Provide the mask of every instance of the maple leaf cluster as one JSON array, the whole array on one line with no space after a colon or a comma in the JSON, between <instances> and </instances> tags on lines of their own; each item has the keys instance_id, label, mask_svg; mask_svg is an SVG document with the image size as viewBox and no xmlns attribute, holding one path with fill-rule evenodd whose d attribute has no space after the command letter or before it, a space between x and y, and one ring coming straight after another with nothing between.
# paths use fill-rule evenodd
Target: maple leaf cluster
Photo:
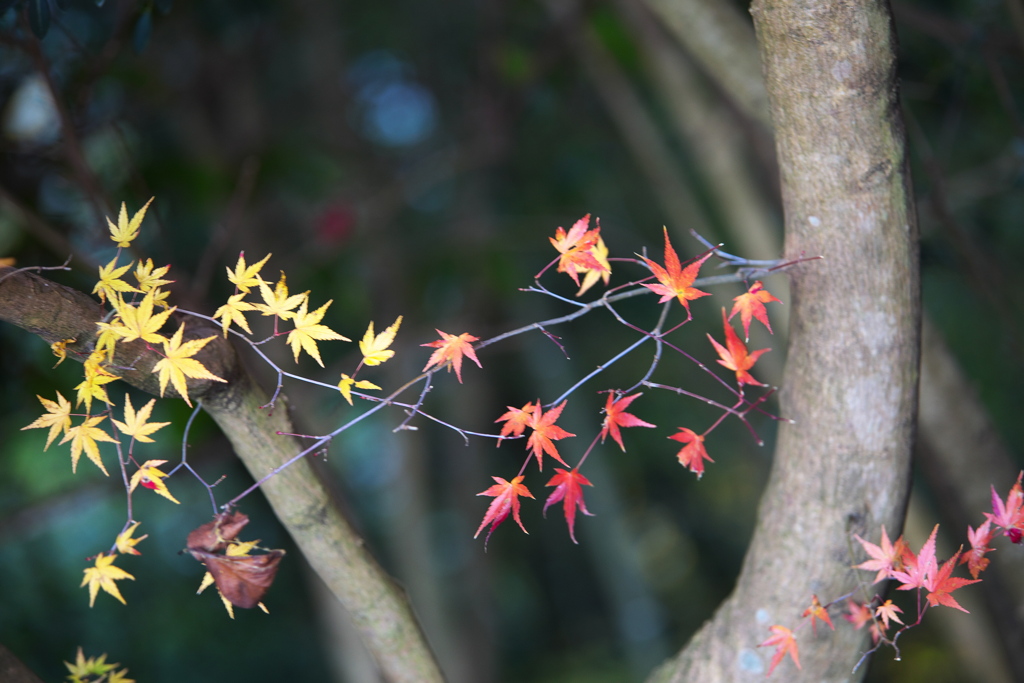
<instances>
[{"instance_id":1,"label":"maple leaf cluster","mask_svg":"<svg viewBox=\"0 0 1024 683\"><path fill-rule=\"evenodd\" d=\"M962 545L949 559L940 563L936 555L936 538L939 526L935 526L918 552L914 553L901 535L893 542L883 525L880 542L876 544L854 535L870 559L854 565L854 569L875 572L873 583L889 580L896 581L896 590L923 592L924 602L918 601L918 619L907 625L899 615L905 612L890 599L874 598L865 602L846 597L844 618L857 630L867 625L876 649L882 642L894 646L898 634L888 635L889 629L899 623L901 632L920 624L928 607L944 606L967 612L952 594L961 588L982 581L978 577L988 567L990 560L985 556L994 549L988 546L1000 530L1013 543L1020 544L1024 530L1024 471L1022 471L1004 500L998 494L993 486L991 490L992 513L984 512L985 521L976 529L968 525L967 535L971 550L964 552ZM774 635L760 644L776 648L768 669L769 676L787 654L800 669L799 650L794 630L774 624L770 629ZM820 619L834 629L827 610L833 603L822 605L816 596L812 596L812 605L801 615L814 626ZM970 579L952 575L956 567L967 563Z\"/></svg>"},{"instance_id":2,"label":"maple leaf cluster","mask_svg":"<svg viewBox=\"0 0 1024 683\"><path fill-rule=\"evenodd\" d=\"M135 683L134 679L127 678L128 668L118 670L120 663L110 663L106 661L107 654L103 654L98 657L85 657L82 648L79 646L74 663L64 662L69 672L67 679L70 683Z\"/></svg>"},{"instance_id":3,"label":"maple leaf cluster","mask_svg":"<svg viewBox=\"0 0 1024 683\"><path fill-rule=\"evenodd\" d=\"M151 421L156 398L136 410L127 394L123 399L122 420L114 419L117 406L107 389L124 369L113 364L119 344L137 343L159 356L153 367L163 398L169 385L191 407L195 381L225 382L203 364L200 353L217 335L197 339L186 318L200 318L219 323L224 337L233 333L254 348L282 336L297 364L303 352L324 368L319 342L352 341L324 323L332 299L314 308L309 292L290 292L285 272L271 282L261 275L271 255L249 264L243 251L226 274L235 290L210 318L169 305L169 266L155 267L151 259L121 263L121 254L138 236L152 199L130 218L124 203L116 224L108 220L111 240L119 247L114 259L100 267L94 293L110 311L98 325L95 344L83 359L84 376L73 404L58 391L55 400L38 397L46 413L23 429L47 428L46 450L55 440L70 445L73 472L82 454L109 476L98 444L113 443L128 495L128 520L108 552L99 553L84 574L92 605L100 589L124 603L116 582L135 578L114 564L120 555L139 555L133 534L140 523L131 519L132 497L140 487L178 504L166 481L180 469L188 469L213 497L212 485L205 482L184 460L167 472L168 460L135 458L136 449L169 423ZM494 484L478 495L493 497L475 536L489 526L487 537L510 516L525 533L520 513L521 498L534 498L524 482L527 465L534 459L540 472L546 455L561 465L545 485L551 489L542 510L561 503L570 537L575 544L576 513L589 515L582 489L593 484L579 471L594 446L610 437L625 452L622 429L656 426L629 412L641 385L670 389L644 381L629 390L608 390L600 430L583 456L571 467L559 451L558 441L575 436L557 424L567 403L565 398L545 406L540 400L506 411L496 422L504 423L497 441L525 437L527 455L518 474L510 479L493 476ZM433 349L419 377L382 399L361 392L382 390L359 373L387 362L396 355L392 347L403 320L401 316L379 333L371 320L358 344L361 358L351 374L342 373L336 388L349 405L357 397L376 403L371 412L387 405L404 406L410 418L427 414L420 408L436 372L453 370L460 384L465 358L482 369L476 350L499 339L483 340L467 332L453 334L437 329L438 339L420 345ZM225 513L189 536L188 551L209 569L199 591L215 583L230 615L233 607L263 607L260 599L273 580L281 554L278 550L252 556L256 543L238 541L235 536L246 520ZM702 433L684 426L668 438L682 443L677 460L701 478L705 462L714 462L705 449L705 438L728 414L742 416L757 405L743 398L744 385L764 386L749 373L765 349L749 352L729 322L738 313L747 338L752 320L758 320L771 332L764 304L778 301L757 282L735 300L728 318L723 308L724 345L708 335L723 367L735 373L737 404L723 408L723 416ZM537 277L552 266L574 280L580 297L598 283L610 284L611 260L597 220L591 229L589 213L566 230L560 226L549 240L559 255ZM633 293L653 291L667 307L676 301L685 308L686 320L667 332L658 329L646 335L659 340L692 319L690 303L709 294L695 287L701 266L717 251L713 247L684 265L664 231L664 265L647 258L624 259L650 271ZM253 340L250 313L272 319L273 333L261 341ZM399 393L421 380L425 385L420 401L412 406L395 401ZM53 352L63 361L75 340L62 340L52 345ZM261 352L281 380L287 374ZM222 507L228 510L263 480ZM600 301L613 311L608 291ZM327 441L346 426L320 439Z\"/></svg>"},{"instance_id":4,"label":"maple leaf cluster","mask_svg":"<svg viewBox=\"0 0 1024 683\"><path fill-rule=\"evenodd\" d=\"M496 483L477 495L493 497L475 536L490 524L485 544L495 529L511 515L521 529L526 532L520 516L520 497L534 498L524 482L526 465L534 458L541 471L545 454L569 468L554 442L574 435L555 424L566 404L565 400L546 409L539 400L519 408L511 406L495 422L504 422L498 440L523 437L531 429L526 445L529 454L518 474L510 480L493 476ZM568 231L558 226L554 237L548 239L560 255L535 277L539 277L557 262L557 271L567 273L580 288L577 297L601 280L608 284L611 272L607 248L600 235L600 224L590 230L590 214L579 219ZM751 320L759 320L771 332L764 304L779 301L766 290L760 281L756 281L746 293L735 298L732 311L728 316L722 311L725 339L724 347L709 335L709 339L720 358L719 363L735 373L739 401L734 408L743 405L743 385L764 386L748 372L767 349L750 352L728 321L738 314L748 339ZM701 267L716 251L711 249L684 266L672 244L666 229L664 233L664 265L642 256L639 262L650 271L657 283L639 282L641 286L660 296L659 303L677 301L686 310L686 323L693 319L689 302L709 295L694 286ZM555 489L544 503L544 512L552 505L561 501L571 540L575 543L575 516L578 511L590 515L585 505L582 486L593 486L579 470L589 453L589 449L573 469L556 468L556 474L546 485ZM625 427L656 427L626 410L641 394L609 390L603 411L605 416L598 436L602 444L609 436L625 452L621 430ZM700 478L704 474L704 462L713 462L705 447L705 436L717 426L718 422L701 434L684 426L667 438L683 443L676 459ZM443 339L430 345L442 348L458 348L456 339L439 331ZM427 366L446 360L438 351ZM460 358L452 358L458 375ZM463 347L467 352L473 349L467 344Z\"/></svg>"}]
</instances>

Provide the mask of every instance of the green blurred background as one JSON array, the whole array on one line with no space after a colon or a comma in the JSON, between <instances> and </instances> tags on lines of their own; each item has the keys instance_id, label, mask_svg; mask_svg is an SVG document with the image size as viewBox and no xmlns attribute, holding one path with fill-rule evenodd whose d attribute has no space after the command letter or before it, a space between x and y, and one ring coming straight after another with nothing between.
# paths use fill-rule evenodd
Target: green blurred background
<instances>
[{"instance_id":1,"label":"green blurred background","mask_svg":"<svg viewBox=\"0 0 1024 683\"><path fill-rule=\"evenodd\" d=\"M266 278L284 269L292 292L311 290L313 306L334 299L324 323L357 340L371 319L379 330L403 314L395 359L366 377L390 390L421 369L435 328L485 337L571 310L553 299L520 291L554 255L546 237L588 212L599 218L612 255L661 254L661 227L666 224L683 258L701 251L690 227L750 258L774 258L781 252L781 217L770 135L724 96L643 5L632 2L364 2L240 0L215 2L0 2L0 253L26 265L55 265L74 253L73 271L53 278L88 291L113 250L101 220L126 201L131 212L156 195L134 255L172 266L173 298L180 306L210 315L232 290L222 271L244 250L250 263L273 251ZM578 547L570 542L559 509L541 519L546 474L526 480L540 501L523 504L524 535L508 520L484 547L471 538L490 500L476 497L496 475L511 478L521 464L521 446L470 439L420 419L418 431L391 432L404 416L385 412L338 439L325 461L357 525L387 569L404 583L452 681L635 682L684 644L730 589L739 568L770 461L774 424L754 418L764 448L737 422L728 422L708 439L714 463L700 482L675 461L678 444L664 440L679 425L702 429L717 416L699 402L648 390L631 410L660 429L625 431L627 454L608 442L587 461L589 517L577 518ZM105 549L124 521L124 491L86 462L73 477L64 445L44 452L42 431L18 431L41 412L34 395L70 394L81 373L74 362L57 367L46 344L7 324L0 327L0 640L47 680L60 680L77 647L125 664L137 681L377 681L352 631L257 494L242 505L253 521L244 536L290 552L266 601L271 614L240 610L231 622L212 593L194 597L203 569L180 551L189 530L210 519L206 491L183 475L170 481L181 505L137 495L143 555L120 562L137 580L120 584L127 607L102 594L92 609L80 584L86 557ZM1009 444L1024 438L1016 400L1022 375L1020 267L1024 124L1019 105L1024 39L1019 1L895 2L904 102L920 216L925 304ZM482 371L467 363L464 386L443 376L429 398L428 411L467 430L489 431L506 406L552 399L636 338L604 312L556 329L571 358L536 332L481 351ZM903 662L884 650L872 665L870 680L971 681L946 632L926 623L903 638ZM573 463L600 426L601 389L633 384L651 360L641 351L575 394L559 424L581 436L559 445ZM252 483L215 427L201 416L189 436L189 458L224 501ZM336 392L287 384L301 430L324 434L351 414ZM704 332L722 335L717 311L742 289L727 285L693 306L696 318L679 342L706 363L714 358ZM175 422L143 456L177 461L188 407L164 400L154 418ZM323 343L324 371L306 359L298 370L332 384L359 361L355 345ZM785 318L776 317L774 339L756 330L751 348L774 347L754 375L777 385L784 358ZM655 378L728 400L690 363L668 358ZM630 319L652 321L657 312L647 297L621 306ZM550 275L554 291L571 297L569 278ZM616 265L612 285L640 275ZM785 280L776 275L766 285L785 300ZM283 347L274 357L294 367Z\"/></svg>"}]
</instances>

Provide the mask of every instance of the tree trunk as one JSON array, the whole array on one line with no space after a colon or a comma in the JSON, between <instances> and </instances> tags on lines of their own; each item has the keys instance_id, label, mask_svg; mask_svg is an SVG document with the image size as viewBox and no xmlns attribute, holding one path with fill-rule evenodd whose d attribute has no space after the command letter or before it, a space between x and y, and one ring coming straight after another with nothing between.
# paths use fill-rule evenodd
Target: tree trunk
<instances>
[{"instance_id":1,"label":"tree trunk","mask_svg":"<svg viewBox=\"0 0 1024 683\"><path fill-rule=\"evenodd\" d=\"M795 628L814 593L825 603L857 588L853 564L863 559L851 534L877 539L883 523L893 536L899 532L905 510L916 415L919 347L919 282L916 229L895 83L895 38L888 4L871 1L759 0L752 7L775 130L785 212L787 257L825 256L792 270L791 342L781 399L783 415L796 423L781 427L771 477L760 506L757 528L734 593L681 653L651 676L655 681L763 681L772 649L757 650L773 623ZM839 620L835 629L799 630L801 672L787 659L774 674L784 680L847 681L866 646L866 634Z\"/></svg>"}]
</instances>

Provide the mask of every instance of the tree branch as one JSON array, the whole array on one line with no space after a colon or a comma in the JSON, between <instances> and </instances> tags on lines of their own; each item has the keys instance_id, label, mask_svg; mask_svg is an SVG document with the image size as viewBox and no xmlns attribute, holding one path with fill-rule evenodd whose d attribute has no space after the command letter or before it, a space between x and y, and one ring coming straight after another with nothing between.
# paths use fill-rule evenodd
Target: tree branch
<instances>
[{"instance_id":1,"label":"tree branch","mask_svg":"<svg viewBox=\"0 0 1024 683\"><path fill-rule=\"evenodd\" d=\"M387 679L395 683L430 683L444 680L404 594L376 562L330 496L327 487L307 460L301 460L268 481L262 488L273 509L317 573L348 610ZM279 436L277 432L294 433L282 395L275 411L261 411L268 398L242 365L232 346L220 335L220 328L190 317L185 337L216 336L196 357L214 374L226 379L228 383L188 380L189 395L199 401L222 429L255 480L301 451L301 445L293 437ZM43 338L48 343L68 339L77 340L68 346L69 357L84 359L93 348L97 322L104 318L104 309L88 295L27 272L17 272L12 268L0 268L0 318ZM160 395L156 378L149 370L161 358L139 341L118 345L112 369L125 381L148 393ZM167 395L176 395L168 385Z\"/></svg>"}]
</instances>

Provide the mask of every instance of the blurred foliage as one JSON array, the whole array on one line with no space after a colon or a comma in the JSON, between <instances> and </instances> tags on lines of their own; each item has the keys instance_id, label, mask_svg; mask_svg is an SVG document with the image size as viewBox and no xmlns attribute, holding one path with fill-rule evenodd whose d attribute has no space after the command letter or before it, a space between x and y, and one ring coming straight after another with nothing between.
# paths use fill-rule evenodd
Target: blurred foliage
<instances>
[{"instance_id":1,"label":"blurred foliage","mask_svg":"<svg viewBox=\"0 0 1024 683\"><path fill-rule=\"evenodd\" d=\"M594 79L613 78L581 67L580 35L594 35L646 105L708 225L730 244L752 226L728 225L692 152L695 140L679 139L643 56L644 36L622 18L622 4L596 0L558 17L544 3L245 1L193 3L30 0L0 3L0 251L24 264L56 264L73 252L75 271L56 279L91 290L94 264L113 255L102 221L124 199L132 210L156 195L137 255L172 264L175 297L184 307L210 313L230 291L222 271L242 251L288 273L292 291L312 290L315 302L334 298L326 323L353 339L404 314L396 355L383 377L393 387L421 368L434 327L483 337L566 311L552 299L517 291L554 255L545 237L588 212L599 217L612 254L661 253L660 227L667 223L682 255L701 250L660 198ZM768 468L774 422L754 422L767 445L759 449L739 423L714 432L708 447L715 461L701 482L680 467L663 435L677 424L706 424L715 417L702 403L648 391L633 407L661 430L628 430L626 455L609 443L588 461L588 506L597 516L576 521L581 545L571 544L559 513L542 520L539 503L523 505L528 537L506 523L485 552L471 536L487 505L474 495L521 463L520 445L471 442L438 427L394 434L395 414L358 427L333 447L325 463L378 556L406 585L453 681L636 681L685 642L729 591L738 571ZM64 446L43 453L41 433L17 431L39 413L34 395L71 390L79 367L58 367L42 342L0 325L0 576L0 639L47 680L57 680L78 646L123 663L139 681L328 680L332 658L357 658L351 636L341 640L302 560L259 497L246 500L253 537L290 552L266 601L272 614L240 610L231 623L213 594L194 597L203 569L180 553L186 534L209 516L204 490L183 478L173 482L181 507L144 499L135 513L149 537L129 568L137 580L121 587L129 607L101 597L92 611L79 585L85 558L103 549L124 521L123 492L87 465L72 478ZM1008 1L896 2L904 98L921 219L925 302L1011 444L1024 438L1014 396L1022 378L1020 257L1024 139L1019 102L1023 32ZM599 312L557 333L571 358L540 335L520 337L482 352L483 372L469 366L464 387L442 380L431 396L432 413L482 432L506 406L551 399L634 338ZM190 435L190 458L210 480L227 475L217 494L243 490L250 481L215 428L201 420ZM640 355L621 362L572 400L561 423L584 442L598 429L599 389L636 380L649 362ZM899 667L875 665L872 680L915 680L958 669L949 649L914 631ZM728 107L725 114L765 197L775 194L767 134ZM289 386L301 428L317 434L337 423L346 407L340 397ZM737 292L727 288L695 305L691 353L712 361L704 331L720 332L716 310ZM329 382L355 365L354 345L323 350L327 371L302 367ZM713 394L716 389L689 363L668 359L662 369L680 384ZM772 345L777 383L785 330L754 338L753 349ZM178 459L174 435L165 435L146 457ZM154 418L184 424L186 408L167 400ZM777 202L768 199L768 239L780 244ZM639 320L654 313L631 301L621 309ZM547 474L527 483L540 498ZM554 288L571 297L567 279Z\"/></svg>"}]
</instances>

